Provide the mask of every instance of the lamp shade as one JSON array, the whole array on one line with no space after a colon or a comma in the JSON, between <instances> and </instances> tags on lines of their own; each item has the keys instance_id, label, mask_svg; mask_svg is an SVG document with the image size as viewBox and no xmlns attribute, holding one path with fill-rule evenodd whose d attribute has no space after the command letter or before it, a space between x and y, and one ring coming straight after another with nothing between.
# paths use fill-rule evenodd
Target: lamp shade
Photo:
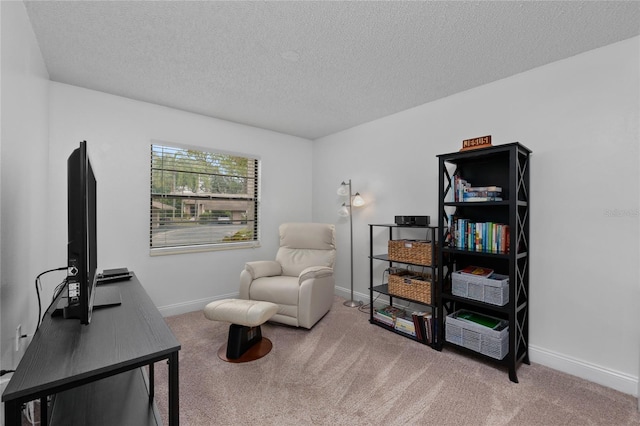
<instances>
[{"instance_id":1,"label":"lamp shade","mask_svg":"<svg viewBox=\"0 0 640 426\"><path fill-rule=\"evenodd\" d=\"M349 210L345 203L343 203L341 207L338 211L338 215L342 217L347 217L350 215Z\"/></svg>"},{"instance_id":2,"label":"lamp shade","mask_svg":"<svg viewBox=\"0 0 640 426\"><path fill-rule=\"evenodd\" d=\"M356 193L353 200L352 204L353 206L358 207L363 206L365 203L364 199L361 197L359 193Z\"/></svg>"},{"instance_id":3,"label":"lamp shade","mask_svg":"<svg viewBox=\"0 0 640 426\"><path fill-rule=\"evenodd\" d=\"M348 184L347 184L343 181L337 190L337 194L341 196L347 196L349 195L349 191Z\"/></svg>"}]
</instances>

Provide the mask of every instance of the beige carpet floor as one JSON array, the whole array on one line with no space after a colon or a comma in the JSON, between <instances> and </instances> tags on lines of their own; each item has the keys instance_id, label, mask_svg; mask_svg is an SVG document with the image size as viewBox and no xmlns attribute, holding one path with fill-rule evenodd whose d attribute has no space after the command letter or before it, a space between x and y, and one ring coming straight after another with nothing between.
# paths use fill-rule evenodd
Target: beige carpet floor
<instances>
[{"instance_id":1,"label":"beige carpet floor","mask_svg":"<svg viewBox=\"0 0 640 426\"><path fill-rule=\"evenodd\" d=\"M268 323L263 326L263 335L273 342L273 351L262 359L246 364L225 363L218 358L217 351L227 338L228 324L206 320L201 311L165 318L182 346L180 353L180 423L186 425L492 425L640 425L635 397L535 364L521 366L517 371L520 384L510 382L505 368L446 348L440 352L369 324L367 314L342 305L342 299L337 298L332 309L312 330L299 329ZM157 402L165 423L167 410L166 365L158 364L155 369Z\"/></svg>"}]
</instances>

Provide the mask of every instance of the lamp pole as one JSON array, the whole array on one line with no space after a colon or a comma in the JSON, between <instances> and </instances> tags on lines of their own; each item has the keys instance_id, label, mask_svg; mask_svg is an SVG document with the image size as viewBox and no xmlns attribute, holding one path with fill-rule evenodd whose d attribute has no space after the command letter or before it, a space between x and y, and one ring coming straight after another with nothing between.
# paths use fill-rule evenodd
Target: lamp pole
<instances>
[{"instance_id":1,"label":"lamp pole","mask_svg":"<svg viewBox=\"0 0 640 426\"><path fill-rule=\"evenodd\" d=\"M349 194L349 199L348 208L349 214L350 236L350 300L344 302L344 305L350 307L358 307L362 305L362 301L354 301L354 289L353 268L353 229L352 210L353 196L352 191L351 180L350 178L348 182Z\"/></svg>"}]
</instances>

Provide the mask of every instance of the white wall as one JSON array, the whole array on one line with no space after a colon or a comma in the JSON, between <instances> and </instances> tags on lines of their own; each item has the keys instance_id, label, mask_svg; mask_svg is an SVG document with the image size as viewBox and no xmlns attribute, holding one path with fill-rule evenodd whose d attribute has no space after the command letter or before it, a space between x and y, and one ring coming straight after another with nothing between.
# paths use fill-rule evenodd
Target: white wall
<instances>
[{"instance_id":1,"label":"white wall","mask_svg":"<svg viewBox=\"0 0 640 426\"><path fill-rule=\"evenodd\" d=\"M13 355L7 355L18 322L31 332L37 312L33 281L37 273L66 262L66 158L80 140L87 139L99 186L99 268L126 266L136 271L156 304L167 314L196 309L210 299L236 294L238 273L244 261L271 257L277 245L277 224L291 220L337 223L339 255L336 268L339 293L345 294L349 285L348 222L335 216L341 201L335 192L340 181L350 178L369 204L354 213L355 288L361 300L368 298L368 223L390 223L396 214L429 214L435 223L437 212L437 154L456 151L464 138L491 134L495 144L518 141L532 149L531 274L531 360L631 393L637 393L640 325L638 317L640 298L638 262L639 152L639 41L638 37L393 115L314 142L56 83L50 84L22 2L2 2L2 124L0 146L1 176L1 332L2 368L12 368ZM263 162L263 248L149 258L147 241L149 166L149 142L154 139L261 155ZM57 280L44 280L46 302Z\"/></svg>"},{"instance_id":2,"label":"white wall","mask_svg":"<svg viewBox=\"0 0 640 426\"><path fill-rule=\"evenodd\" d=\"M92 163L98 182L98 251L99 269L126 266L135 271L155 303L167 315L201 308L207 301L237 294L239 273L246 261L273 258L278 244L277 226L284 221L311 221L312 141L118 97L50 81L22 2L1 2L2 70L1 136L0 143L1 176L0 220L1 244L0 363L3 369L15 369L22 353L15 353L13 347L16 325L22 323L24 333L34 333L38 309L34 285L36 274L48 269L66 265L66 159L81 140L87 140ZM150 257L148 248L150 143L152 139L257 155L262 159L261 208L262 246L258 248ZM53 289L64 277L63 271L43 277L42 309L48 305Z\"/></svg>"},{"instance_id":3,"label":"white wall","mask_svg":"<svg viewBox=\"0 0 640 426\"><path fill-rule=\"evenodd\" d=\"M640 310L639 238L639 57L640 37L631 39L558 62L314 141L313 220L339 223L335 213L339 205L335 189L340 180L350 177L369 204L354 213L355 289L361 299L368 299L368 223L392 223L394 215L429 214L435 223L437 215L437 155L459 150L463 139L492 134L494 145L518 141L534 151L531 160L530 359L632 394L637 394L640 324L637 317ZM348 260L336 265L339 286L348 287ZM339 250L348 252L348 224L339 224ZM385 244L386 233L377 238Z\"/></svg>"},{"instance_id":4,"label":"white wall","mask_svg":"<svg viewBox=\"0 0 640 426\"><path fill-rule=\"evenodd\" d=\"M37 319L37 302L34 280L38 273L48 269L45 245L49 199L46 185L48 170L48 90L49 78L22 2L1 2L1 135L0 143L1 197L0 223L1 228L0 269L1 354L0 363L3 369L14 369L19 359L14 350L14 341L17 325L21 323L23 333L34 333Z\"/></svg>"},{"instance_id":5,"label":"white wall","mask_svg":"<svg viewBox=\"0 0 640 426\"><path fill-rule=\"evenodd\" d=\"M48 189L55 200L66 200L66 158L81 140L87 140L88 150L98 185L98 268L103 269L125 266L134 270L154 302L167 315L199 308L212 299L237 295L239 274L246 260L273 259L278 245L278 225L284 221L311 221L311 141L300 138L206 117L59 83L51 83L50 171ZM262 248L149 257L149 219L150 145L152 140L156 140L243 153L260 156L262 161L261 212ZM62 202L53 203L48 220L51 226L48 248L52 264L66 264L66 205Z\"/></svg>"}]
</instances>

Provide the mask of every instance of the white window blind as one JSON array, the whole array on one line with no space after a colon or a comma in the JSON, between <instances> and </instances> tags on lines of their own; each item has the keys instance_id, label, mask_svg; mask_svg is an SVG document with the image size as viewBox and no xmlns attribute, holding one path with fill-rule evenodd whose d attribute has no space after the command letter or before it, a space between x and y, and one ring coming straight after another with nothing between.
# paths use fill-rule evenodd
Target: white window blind
<instances>
[{"instance_id":1,"label":"white window blind","mask_svg":"<svg viewBox=\"0 0 640 426\"><path fill-rule=\"evenodd\" d=\"M151 144L150 246L151 252L182 248L198 250L242 247L255 244L258 240L258 193L259 159L246 156L155 144Z\"/></svg>"}]
</instances>

